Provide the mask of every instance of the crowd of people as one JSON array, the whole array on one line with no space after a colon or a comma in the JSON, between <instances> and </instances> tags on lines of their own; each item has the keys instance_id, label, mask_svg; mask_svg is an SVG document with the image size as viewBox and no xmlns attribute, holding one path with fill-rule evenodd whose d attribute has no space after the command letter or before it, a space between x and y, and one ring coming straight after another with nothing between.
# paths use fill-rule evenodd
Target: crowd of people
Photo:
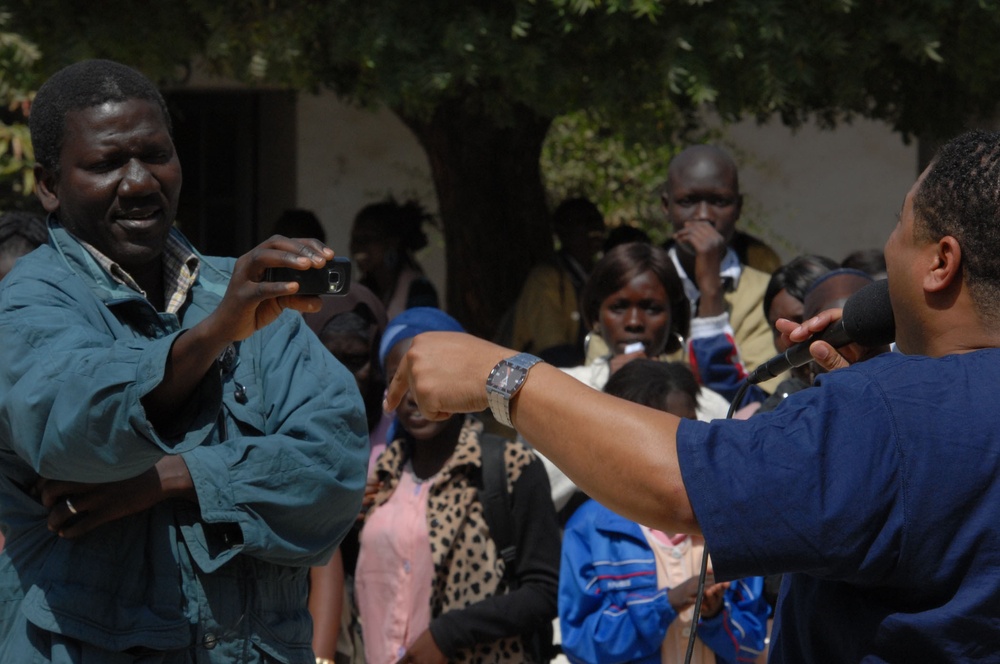
<instances>
[{"instance_id":1,"label":"crowd of people","mask_svg":"<svg viewBox=\"0 0 1000 664\"><path fill-rule=\"evenodd\" d=\"M1000 261L1000 136L976 131L948 144L911 189L885 251L860 248L842 260L809 253L783 263L771 247L736 228L742 207L737 164L718 146L692 145L670 161L659 196L673 235L663 247L638 232L607 232L600 210L584 197L564 201L553 210L556 257L533 270L495 337L502 345L470 336L445 310L416 258L430 217L417 202L386 199L358 211L348 247L359 277L343 297L299 296L297 283L266 281L268 268L320 268L333 258L320 221L308 210L287 210L274 224L272 236L238 259L203 256L174 225L182 176L166 107L153 82L121 63L91 59L60 70L39 89L30 120L41 214L6 213L0 221L0 610L0 662L439 664L446 662L683 662L916 661L990 660L997 652L990 639L1000 614L993 571L1000 541L992 526L1000 458L994 438L996 411L975 396L994 388ZM851 295L888 275L899 353L888 347L812 345L814 361L744 390L749 371L831 324Z\"/></svg>"}]
</instances>

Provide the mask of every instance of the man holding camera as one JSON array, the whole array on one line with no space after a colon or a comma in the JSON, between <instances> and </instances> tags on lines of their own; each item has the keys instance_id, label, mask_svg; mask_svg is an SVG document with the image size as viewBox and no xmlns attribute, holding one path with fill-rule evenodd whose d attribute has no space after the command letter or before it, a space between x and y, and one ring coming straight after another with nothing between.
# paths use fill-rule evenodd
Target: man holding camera
<instances>
[{"instance_id":1,"label":"man holding camera","mask_svg":"<svg viewBox=\"0 0 1000 664\"><path fill-rule=\"evenodd\" d=\"M117 662L312 662L311 623L306 606L308 569L327 560L358 512L365 478L367 428L363 406L352 375L327 352L294 311L317 311L320 298L297 295L298 284L263 280L267 268L319 269L334 256L321 242L274 236L237 260L201 256L173 226L182 178L166 107L154 85L137 71L113 62L92 59L57 72L38 91L30 119L39 197L49 215L50 242L19 262L0 289L0 521L9 542L0 560L0 661Z\"/></svg>"}]
</instances>

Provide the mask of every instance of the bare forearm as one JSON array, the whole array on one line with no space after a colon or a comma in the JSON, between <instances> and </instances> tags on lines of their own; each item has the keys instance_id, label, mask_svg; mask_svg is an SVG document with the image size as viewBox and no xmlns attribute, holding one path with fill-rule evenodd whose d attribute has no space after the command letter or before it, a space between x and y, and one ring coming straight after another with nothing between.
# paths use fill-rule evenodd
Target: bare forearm
<instances>
[{"instance_id":1,"label":"bare forearm","mask_svg":"<svg viewBox=\"0 0 1000 664\"><path fill-rule=\"evenodd\" d=\"M342 553L338 548L330 562L323 566L310 568L309 610L314 622L313 649L317 656L333 660L335 656L342 614L342 596L344 585L344 574Z\"/></svg>"},{"instance_id":2,"label":"bare forearm","mask_svg":"<svg viewBox=\"0 0 1000 664\"><path fill-rule=\"evenodd\" d=\"M186 463L181 455L169 455L162 458L155 466L159 482L160 490L163 498L178 498L197 503L198 499L190 473Z\"/></svg>"},{"instance_id":3,"label":"bare forearm","mask_svg":"<svg viewBox=\"0 0 1000 664\"><path fill-rule=\"evenodd\" d=\"M709 317L718 316L726 311L725 305L724 294L721 279L717 272L712 279L699 280L699 288L701 296L698 302L697 317ZM711 282L711 285L703 285L707 282Z\"/></svg>"},{"instance_id":4,"label":"bare forearm","mask_svg":"<svg viewBox=\"0 0 1000 664\"><path fill-rule=\"evenodd\" d=\"M308 239L300 240L273 236L237 260L225 294L213 312L190 329L179 335L172 346L161 383L143 398L143 404L155 427L169 422L174 414L182 408L204 378L215 360L230 343L244 339L277 320L284 308L292 308L301 311L318 311L322 303L317 296L297 296L298 284L294 282L271 282L264 280L266 269L274 267L286 267L301 270L321 266L334 257L334 252L317 241Z\"/></svg>"},{"instance_id":5,"label":"bare forearm","mask_svg":"<svg viewBox=\"0 0 1000 664\"><path fill-rule=\"evenodd\" d=\"M163 379L157 387L143 398L143 405L155 426L168 421L174 412L183 405L206 375L216 359L230 342L227 338L213 332L209 318L193 328L180 334L173 345L164 372Z\"/></svg>"},{"instance_id":6,"label":"bare forearm","mask_svg":"<svg viewBox=\"0 0 1000 664\"><path fill-rule=\"evenodd\" d=\"M665 531L695 533L699 531L681 479L676 450L676 433L679 420L673 416L600 393L549 365L536 365L514 401L513 420L519 432L559 467L586 493L627 518Z\"/></svg>"},{"instance_id":7,"label":"bare forearm","mask_svg":"<svg viewBox=\"0 0 1000 664\"><path fill-rule=\"evenodd\" d=\"M513 421L518 431L588 494L628 518L670 532L699 533L679 472L675 440L679 418L600 393L548 364L535 364L512 405ZM479 412L487 407L485 381L497 361L516 354L512 351L466 334L431 332L416 337L388 390L386 404L393 409L410 389L425 417L439 421L459 412Z\"/></svg>"},{"instance_id":8,"label":"bare forearm","mask_svg":"<svg viewBox=\"0 0 1000 664\"><path fill-rule=\"evenodd\" d=\"M97 484L58 481L42 479L37 486L44 506L50 510L48 521L49 529L63 537L72 538L81 536L106 523L148 510L166 499L174 498L197 502L197 496L187 465L180 455L168 455L160 459L155 466L135 477L126 480Z\"/></svg>"}]
</instances>

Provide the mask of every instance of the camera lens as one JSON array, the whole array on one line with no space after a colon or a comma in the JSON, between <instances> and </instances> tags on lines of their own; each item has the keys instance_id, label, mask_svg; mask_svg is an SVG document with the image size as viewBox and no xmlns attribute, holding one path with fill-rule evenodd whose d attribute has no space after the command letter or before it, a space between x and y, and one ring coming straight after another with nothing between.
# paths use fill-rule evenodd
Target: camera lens
<instances>
[{"instance_id":1,"label":"camera lens","mask_svg":"<svg viewBox=\"0 0 1000 664\"><path fill-rule=\"evenodd\" d=\"M328 277L329 287L328 292L333 293L339 293L342 288L341 279L341 274L337 271L332 269L328 271Z\"/></svg>"}]
</instances>

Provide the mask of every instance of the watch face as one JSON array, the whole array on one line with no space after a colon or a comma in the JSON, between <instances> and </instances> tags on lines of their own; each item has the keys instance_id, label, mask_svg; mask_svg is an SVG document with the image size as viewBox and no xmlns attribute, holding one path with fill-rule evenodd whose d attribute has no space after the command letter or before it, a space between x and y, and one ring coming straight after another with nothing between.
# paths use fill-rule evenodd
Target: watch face
<instances>
[{"instance_id":1,"label":"watch face","mask_svg":"<svg viewBox=\"0 0 1000 664\"><path fill-rule=\"evenodd\" d=\"M501 362L494 370L489 377L488 382L488 386L502 392L508 393L512 393L523 381L527 373L526 369L511 364L507 362Z\"/></svg>"}]
</instances>

